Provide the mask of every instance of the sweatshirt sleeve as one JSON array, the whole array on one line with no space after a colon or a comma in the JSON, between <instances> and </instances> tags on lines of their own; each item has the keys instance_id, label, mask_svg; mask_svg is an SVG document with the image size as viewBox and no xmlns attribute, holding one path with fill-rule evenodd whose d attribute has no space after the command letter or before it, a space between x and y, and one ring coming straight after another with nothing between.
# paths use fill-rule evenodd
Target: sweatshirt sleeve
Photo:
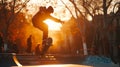
<instances>
[{"instance_id":1,"label":"sweatshirt sleeve","mask_svg":"<svg viewBox=\"0 0 120 67\"><path fill-rule=\"evenodd\" d=\"M61 23L62 21L61 20L54 17L50 15L49 18L50 19L55 21L56 22Z\"/></svg>"}]
</instances>

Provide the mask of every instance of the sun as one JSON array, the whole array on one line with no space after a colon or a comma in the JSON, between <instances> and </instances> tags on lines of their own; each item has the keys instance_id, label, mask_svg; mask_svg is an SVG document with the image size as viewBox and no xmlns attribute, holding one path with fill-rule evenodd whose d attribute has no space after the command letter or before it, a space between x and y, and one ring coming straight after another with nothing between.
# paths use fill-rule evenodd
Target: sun
<instances>
[{"instance_id":1,"label":"sun","mask_svg":"<svg viewBox=\"0 0 120 67\"><path fill-rule=\"evenodd\" d=\"M48 25L48 29L50 30L59 31L61 30L62 24L54 21L50 19L46 19L44 22Z\"/></svg>"}]
</instances>

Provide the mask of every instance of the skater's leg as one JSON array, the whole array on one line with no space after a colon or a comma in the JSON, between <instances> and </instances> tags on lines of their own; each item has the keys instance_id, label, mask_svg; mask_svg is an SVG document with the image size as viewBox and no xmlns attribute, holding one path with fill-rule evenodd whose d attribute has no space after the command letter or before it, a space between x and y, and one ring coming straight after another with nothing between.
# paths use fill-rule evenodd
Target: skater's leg
<instances>
[{"instance_id":1,"label":"skater's leg","mask_svg":"<svg viewBox=\"0 0 120 67\"><path fill-rule=\"evenodd\" d=\"M37 29L38 27L43 33L42 48L41 56L42 55L44 55L46 51L47 45L46 47L46 42L48 38L48 25L44 23L40 23L42 24L37 25Z\"/></svg>"},{"instance_id":2,"label":"skater's leg","mask_svg":"<svg viewBox=\"0 0 120 67\"><path fill-rule=\"evenodd\" d=\"M43 32L43 40L47 39L48 37L48 25L44 23L39 23L41 24L34 26L39 29Z\"/></svg>"},{"instance_id":3,"label":"skater's leg","mask_svg":"<svg viewBox=\"0 0 120 67\"><path fill-rule=\"evenodd\" d=\"M41 23L39 27L39 28L43 33L43 37L42 42L43 48L46 43L48 36L48 25L44 23Z\"/></svg>"},{"instance_id":4,"label":"skater's leg","mask_svg":"<svg viewBox=\"0 0 120 67\"><path fill-rule=\"evenodd\" d=\"M41 30L43 31L43 39L42 44L45 44L47 40L48 36L48 28L47 24L44 23L42 26Z\"/></svg>"},{"instance_id":5,"label":"skater's leg","mask_svg":"<svg viewBox=\"0 0 120 67\"><path fill-rule=\"evenodd\" d=\"M43 32L43 40L48 38L48 25L44 23L42 23L40 27L40 30L44 31Z\"/></svg>"},{"instance_id":6,"label":"skater's leg","mask_svg":"<svg viewBox=\"0 0 120 67\"><path fill-rule=\"evenodd\" d=\"M43 31L43 40L48 38L48 26L45 24L43 27L45 28L41 31Z\"/></svg>"}]
</instances>

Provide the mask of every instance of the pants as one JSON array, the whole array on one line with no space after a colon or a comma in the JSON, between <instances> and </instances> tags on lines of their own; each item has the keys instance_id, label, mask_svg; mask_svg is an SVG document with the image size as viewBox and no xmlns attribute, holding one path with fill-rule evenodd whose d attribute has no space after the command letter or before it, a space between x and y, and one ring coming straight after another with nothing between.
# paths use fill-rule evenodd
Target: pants
<instances>
[{"instance_id":1,"label":"pants","mask_svg":"<svg viewBox=\"0 0 120 67\"><path fill-rule=\"evenodd\" d=\"M43 40L48 38L48 25L42 22L42 23L34 25L34 26L42 31L43 31Z\"/></svg>"}]
</instances>

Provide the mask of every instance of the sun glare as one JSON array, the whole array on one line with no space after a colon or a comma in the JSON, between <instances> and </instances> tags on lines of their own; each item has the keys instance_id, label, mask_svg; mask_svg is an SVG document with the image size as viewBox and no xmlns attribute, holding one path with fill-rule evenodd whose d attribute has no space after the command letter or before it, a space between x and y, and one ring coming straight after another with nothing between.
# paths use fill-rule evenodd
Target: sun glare
<instances>
[{"instance_id":1,"label":"sun glare","mask_svg":"<svg viewBox=\"0 0 120 67\"><path fill-rule=\"evenodd\" d=\"M61 24L49 19L48 19L44 21L48 26L48 29L51 30L57 31L61 30L62 24Z\"/></svg>"}]
</instances>

